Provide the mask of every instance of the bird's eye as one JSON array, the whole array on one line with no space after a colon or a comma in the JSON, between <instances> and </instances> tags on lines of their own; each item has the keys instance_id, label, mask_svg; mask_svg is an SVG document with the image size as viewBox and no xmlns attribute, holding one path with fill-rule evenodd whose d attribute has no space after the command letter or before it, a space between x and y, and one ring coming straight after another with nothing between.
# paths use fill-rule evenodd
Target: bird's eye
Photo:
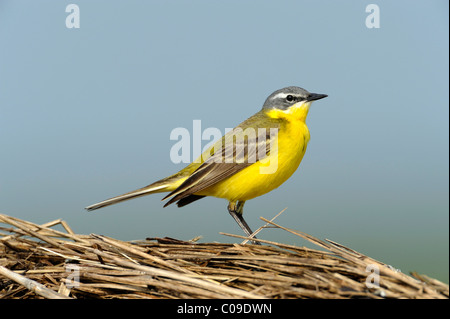
<instances>
[{"instance_id":1,"label":"bird's eye","mask_svg":"<svg viewBox=\"0 0 450 319\"><path fill-rule=\"evenodd\" d=\"M290 102L294 101L295 99L295 97L291 95L287 95L286 98L287 101Z\"/></svg>"}]
</instances>

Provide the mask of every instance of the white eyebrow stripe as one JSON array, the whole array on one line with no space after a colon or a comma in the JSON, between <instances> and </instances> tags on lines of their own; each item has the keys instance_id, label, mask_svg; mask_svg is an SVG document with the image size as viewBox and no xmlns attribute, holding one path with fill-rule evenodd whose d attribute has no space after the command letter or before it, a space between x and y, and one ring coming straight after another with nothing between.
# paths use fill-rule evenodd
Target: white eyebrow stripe
<instances>
[{"instance_id":1,"label":"white eyebrow stripe","mask_svg":"<svg viewBox=\"0 0 450 319\"><path fill-rule=\"evenodd\" d=\"M271 98L275 99L279 97L281 97L285 98L289 95L291 94L287 93L281 92L279 93L278 93L274 96Z\"/></svg>"}]
</instances>

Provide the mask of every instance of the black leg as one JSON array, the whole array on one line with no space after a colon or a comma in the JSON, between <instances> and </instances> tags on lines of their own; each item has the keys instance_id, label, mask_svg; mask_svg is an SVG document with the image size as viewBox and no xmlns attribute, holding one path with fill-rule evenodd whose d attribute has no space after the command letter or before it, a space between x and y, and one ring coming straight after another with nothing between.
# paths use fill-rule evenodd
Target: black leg
<instances>
[{"instance_id":1,"label":"black leg","mask_svg":"<svg viewBox=\"0 0 450 319\"><path fill-rule=\"evenodd\" d=\"M238 201L237 204L233 202L230 202L228 206L228 210L230 214L245 233L249 238L253 233L253 232L248 225L243 217L243 206L245 202ZM253 245L254 244L260 245L260 243L256 241L252 241ZM253 238L257 238L254 235Z\"/></svg>"}]
</instances>

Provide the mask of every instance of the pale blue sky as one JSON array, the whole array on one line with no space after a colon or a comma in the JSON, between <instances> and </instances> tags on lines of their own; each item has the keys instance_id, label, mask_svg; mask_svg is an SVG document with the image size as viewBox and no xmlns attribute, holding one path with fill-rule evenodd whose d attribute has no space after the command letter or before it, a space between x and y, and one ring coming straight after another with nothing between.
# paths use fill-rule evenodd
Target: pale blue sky
<instances>
[{"instance_id":1,"label":"pale blue sky","mask_svg":"<svg viewBox=\"0 0 450 319\"><path fill-rule=\"evenodd\" d=\"M295 85L317 93L327 93L329 98L313 103L307 122L311 132L311 140L300 168L283 186L269 194L248 202L245 208L246 219L254 230L261 225L260 216L271 218L284 208L289 209L276 220L282 225L336 241L407 272L413 270L448 281L449 138L448 47L448 1L143 1L4 1L0 2L0 212L36 222L63 218L79 233L98 233L127 240L163 236L187 239L203 234L203 241L235 241L218 232L242 234L226 210L226 201L222 199L205 199L180 209L173 205L163 209L160 193L87 214L85 206L148 184L183 167L170 162L170 131L177 127L192 128L193 120L201 120L203 128L216 127L222 130L236 125L259 110L268 94L284 86ZM71 3L80 5L81 29L67 29L65 6ZM282 231L268 229L261 234L263 238L301 245L306 243ZM379 5L381 28L367 29L365 7L371 3Z\"/></svg>"}]
</instances>

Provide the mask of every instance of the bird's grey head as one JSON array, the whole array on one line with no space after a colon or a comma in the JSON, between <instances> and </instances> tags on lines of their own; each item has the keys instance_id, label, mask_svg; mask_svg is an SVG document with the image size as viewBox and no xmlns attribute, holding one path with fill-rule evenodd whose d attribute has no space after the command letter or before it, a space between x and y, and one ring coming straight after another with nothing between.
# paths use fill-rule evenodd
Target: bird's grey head
<instances>
[{"instance_id":1,"label":"bird's grey head","mask_svg":"<svg viewBox=\"0 0 450 319\"><path fill-rule=\"evenodd\" d=\"M263 106L263 109L277 109L286 110L293 105L300 102L309 102L327 97L327 95L323 94L311 93L300 87L290 86L276 91L271 94L266 100Z\"/></svg>"}]
</instances>

